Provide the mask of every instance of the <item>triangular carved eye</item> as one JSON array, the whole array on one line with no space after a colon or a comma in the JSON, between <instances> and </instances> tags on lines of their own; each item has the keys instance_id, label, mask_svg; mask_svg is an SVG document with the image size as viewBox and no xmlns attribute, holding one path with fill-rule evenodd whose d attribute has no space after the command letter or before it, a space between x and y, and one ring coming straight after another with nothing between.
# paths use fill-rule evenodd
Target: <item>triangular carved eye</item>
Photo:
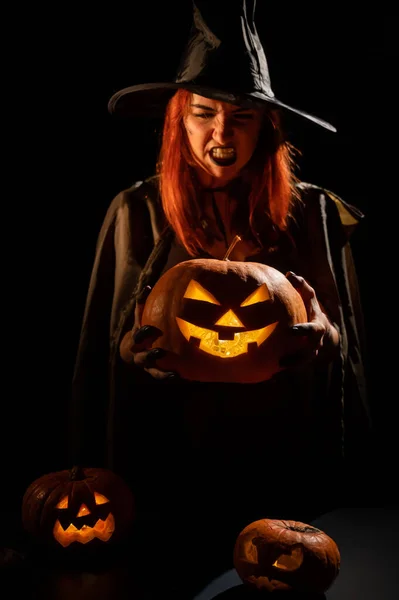
<instances>
[{"instance_id":1,"label":"triangular carved eye","mask_svg":"<svg viewBox=\"0 0 399 600\"><path fill-rule=\"evenodd\" d=\"M242 302L240 306L243 307L251 305L256 303L263 302L270 300L270 294L266 284L263 284L253 292Z\"/></svg>"},{"instance_id":2,"label":"triangular carved eye","mask_svg":"<svg viewBox=\"0 0 399 600\"><path fill-rule=\"evenodd\" d=\"M273 567L283 570L288 571L292 571L298 569L301 565L303 561L303 552L302 547L296 547L288 554L283 554L279 556L277 560L273 563Z\"/></svg>"},{"instance_id":3,"label":"triangular carved eye","mask_svg":"<svg viewBox=\"0 0 399 600\"><path fill-rule=\"evenodd\" d=\"M64 509L68 508L68 496L65 496L57 503L56 508L60 509Z\"/></svg>"},{"instance_id":4,"label":"triangular carved eye","mask_svg":"<svg viewBox=\"0 0 399 600\"><path fill-rule=\"evenodd\" d=\"M184 298L195 299L193 300L198 300L214 304L220 305L220 302L209 292L204 288L197 282L195 280L191 280L188 286L184 295Z\"/></svg>"},{"instance_id":5,"label":"triangular carved eye","mask_svg":"<svg viewBox=\"0 0 399 600\"><path fill-rule=\"evenodd\" d=\"M98 505L104 504L109 502L108 498L107 498L103 495L97 492L94 492L95 503Z\"/></svg>"}]
</instances>

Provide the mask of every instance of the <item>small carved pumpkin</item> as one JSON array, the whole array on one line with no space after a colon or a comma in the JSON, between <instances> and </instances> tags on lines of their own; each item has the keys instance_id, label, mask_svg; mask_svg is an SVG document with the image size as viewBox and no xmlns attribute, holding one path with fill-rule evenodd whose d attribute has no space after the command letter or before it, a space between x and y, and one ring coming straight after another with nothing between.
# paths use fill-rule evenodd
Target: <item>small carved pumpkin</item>
<instances>
[{"instance_id":1,"label":"small carved pumpkin","mask_svg":"<svg viewBox=\"0 0 399 600\"><path fill-rule=\"evenodd\" d=\"M51 547L73 551L84 545L86 551L95 547L97 551L102 544L114 544L126 536L134 518L134 496L125 481L110 470L98 468L75 468L43 475L30 484L24 495L22 503L22 522L25 530L37 540Z\"/></svg>"},{"instance_id":2,"label":"small carved pumpkin","mask_svg":"<svg viewBox=\"0 0 399 600\"><path fill-rule=\"evenodd\" d=\"M244 528L238 536L235 544L233 562L236 570L243 582L254 588L267 591L294 590L300 592L322 594L331 586L339 573L340 567L340 553L336 542L324 532L310 525L297 521L269 519L262 519L253 522Z\"/></svg>"},{"instance_id":3,"label":"small carved pumpkin","mask_svg":"<svg viewBox=\"0 0 399 600\"><path fill-rule=\"evenodd\" d=\"M301 297L285 276L275 268L260 263L210 259L193 259L178 264L165 272L157 282L147 298L142 315L141 325L155 326L163 333L153 344L169 351L171 355L157 361L161 369L178 371L182 378L196 381L250 383L256 383L268 379L281 369L279 361L282 356L294 352L302 342L290 334L290 329L294 324L307 321L307 314Z\"/></svg>"}]
</instances>

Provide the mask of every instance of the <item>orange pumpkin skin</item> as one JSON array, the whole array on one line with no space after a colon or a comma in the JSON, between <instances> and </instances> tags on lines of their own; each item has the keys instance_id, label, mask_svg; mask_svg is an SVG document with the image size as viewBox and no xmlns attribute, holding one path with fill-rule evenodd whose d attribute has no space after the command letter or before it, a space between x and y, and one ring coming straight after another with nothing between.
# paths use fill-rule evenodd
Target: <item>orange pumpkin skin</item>
<instances>
[{"instance_id":1,"label":"orange pumpkin skin","mask_svg":"<svg viewBox=\"0 0 399 600\"><path fill-rule=\"evenodd\" d=\"M22 524L33 540L44 548L59 551L64 555L70 555L97 553L110 546L114 546L127 536L135 518L135 505L133 493L123 479L110 470L99 468L85 468L75 467L70 470L64 470L43 475L31 483L25 492L22 502Z\"/></svg>"},{"instance_id":2,"label":"orange pumpkin skin","mask_svg":"<svg viewBox=\"0 0 399 600\"><path fill-rule=\"evenodd\" d=\"M193 259L181 263L166 271L157 282L147 298L142 315L141 325L152 325L163 333L152 345L171 352L168 356L157 361L160 368L177 372L183 379L207 382L257 383L268 379L281 370L279 363L280 357L293 353L301 347L303 340L295 338L289 330L294 324L307 321L307 313L301 296L284 275L273 267L259 263L211 259ZM257 331L264 339L260 342L246 343L244 337L252 334ZM196 333L206 330L209 341L206 348L200 343ZM224 322L228 311L235 316L235 326L217 325ZM211 299L197 299L193 284ZM251 294L256 297L248 303ZM261 301L256 301L257 293Z\"/></svg>"},{"instance_id":3,"label":"orange pumpkin skin","mask_svg":"<svg viewBox=\"0 0 399 600\"><path fill-rule=\"evenodd\" d=\"M340 567L340 553L336 542L324 532L308 524L296 521L271 519L260 519L249 524L239 533L234 547L233 562L235 569L243 582L253 588L270 592L275 591L293 590L306 593L321 594L330 588L339 573Z\"/></svg>"}]
</instances>

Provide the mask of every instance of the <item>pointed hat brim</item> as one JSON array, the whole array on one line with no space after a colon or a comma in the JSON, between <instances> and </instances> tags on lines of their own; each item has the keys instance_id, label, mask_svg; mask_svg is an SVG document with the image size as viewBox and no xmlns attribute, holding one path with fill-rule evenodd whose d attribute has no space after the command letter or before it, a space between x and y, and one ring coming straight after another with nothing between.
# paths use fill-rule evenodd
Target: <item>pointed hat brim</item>
<instances>
[{"instance_id":1,"label":"pointed hat brim","mask_svg":"<svg viewBox=\"0 0 399 600\"><path fill-rule=\"evenodd\" d=\"M308 112L291 106L281 101L274 96L268 96L262 92L240 93L233 93L201 85L196 85L192 83L160 82L158 83L147 83L130 86L122 89L113 94L108 103L108 109L111 114L126 117L144 117L163 118L168 102L178 89L185 89L202 96L250 108L267 105L284 109L302 117L333 132L337 131L333 125L321 118L313 115Z\"/></svg>"}]
</instances>

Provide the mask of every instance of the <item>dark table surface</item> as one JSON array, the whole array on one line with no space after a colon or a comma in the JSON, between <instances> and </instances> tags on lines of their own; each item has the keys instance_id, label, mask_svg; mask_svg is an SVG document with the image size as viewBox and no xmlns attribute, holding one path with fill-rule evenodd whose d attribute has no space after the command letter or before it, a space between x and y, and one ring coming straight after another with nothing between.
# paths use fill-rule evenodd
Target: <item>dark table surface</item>
<instances>
[{"instance_id":1,"label":"dark table surface","mask_svg":"<svg viewBox=\"0 0 399 600\"><path fill-rule=\"evenodd\" d=\"M67 564L54 561L51 556L45 556L34 546L16 545L1 549L2 566L0 588L0 597L9 600L23 597L28 600L153 600L163 598L188 600L257 599L261 592L253 592L242 583L232 565L232 539L228 540L218 559L217 551L212 562L203 546L197 545L194 536L184 538L177 530L174 544L169 544L170 534L158 527L154 530L149 522L147 530L135 532L136 544L124 546L98 563ZM340 508L329 511L308 522L324 531L337 542L341 555L341 570L335 582L322 598L330 600L399 600L399 545L399 507L383 506L374 508ZM293 592L284 593L285 600L297 598ZM215 544L219 533L215 531Z\"/></svg>"},{"instance_id":2,"label":"dark table surface","mask_svg":"<svg viewBox=\"0 0 399 600\"><path fill-rule=\"evenodd\" d=\"M399 529L399 507L381 507L379 508L342 508L328 512L312 521L312 525L324 531L337 542L341 556L341 568L338 576L330 588L321 598L329 600L399 600L399 547L398 543ZM260 593L253 593L240 579L234 568L226 571L212 581L196 596L194 600L256 599ZM296 594L290 593L285 598L294 598Z\"/></svg>"}]
</instances>

